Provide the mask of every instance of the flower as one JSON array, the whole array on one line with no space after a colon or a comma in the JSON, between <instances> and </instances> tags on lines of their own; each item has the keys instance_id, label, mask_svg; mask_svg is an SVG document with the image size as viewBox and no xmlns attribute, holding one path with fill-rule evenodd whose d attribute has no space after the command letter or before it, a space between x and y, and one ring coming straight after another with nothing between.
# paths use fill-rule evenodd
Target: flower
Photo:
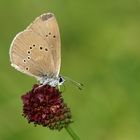
<instances>
[{"instance_id":1,"label":"flower","mask_svg":"<svg viewBox=\"0 0 140 140\"><path fill-rule=\"evenodd\" d=\"M23 116L27 118L29 123L32 122L36 125L40 125L45 126L51 129L55 129L60 130L64 127L66 127L72 122L71 119L71 114L70 110L64 102L60 91L55 87L52 87L48 85L41 85L35 84L32 89L32 90L28 92L24 95L21 98L23 102Z\"/></svg>"}]
</instances>

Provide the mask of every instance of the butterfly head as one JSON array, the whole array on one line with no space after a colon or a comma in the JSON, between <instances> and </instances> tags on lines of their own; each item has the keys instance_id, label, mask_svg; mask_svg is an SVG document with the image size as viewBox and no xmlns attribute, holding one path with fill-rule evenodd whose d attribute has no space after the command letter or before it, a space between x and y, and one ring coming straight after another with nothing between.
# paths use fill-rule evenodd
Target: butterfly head
<instances>
[{"instance_id":1,"label":"butterfly head","mask_svg":"<svg viewBox=\"0 0 140 140\"><path fill-rule=\"evenodd\" d=\"M61 76L59 76L59 85L62 85L65 81L65 79Z\"/></svg>"}]
</instances>

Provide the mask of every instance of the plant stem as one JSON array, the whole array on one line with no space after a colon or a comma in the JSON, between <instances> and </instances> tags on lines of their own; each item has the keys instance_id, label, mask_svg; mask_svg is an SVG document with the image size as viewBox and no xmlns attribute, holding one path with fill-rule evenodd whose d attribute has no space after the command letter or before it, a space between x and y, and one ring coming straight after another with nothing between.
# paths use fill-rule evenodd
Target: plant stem
<instances>
[{"instance_id":1,"label":"plant stem","mask_svg":"<svg viewBox=\"0 0 140 140\"><path fill-rule=\"evenodd\" d=\"M65 126L65 128L68 133L72 138L74 140L80 140L80 139L77 135L72 129L69 124L66 128ZM60 86L58 84L58 88L60 91Z\"/></svg>"},{"instance_id":2,"label":"plant stem","mask_svg":"<svg viewBox=\"0 0 140 140\"><path fill-rule=\"evenodd\" d=\"M77 135L72 129L69 124L67 127L65 127L66 130L72 138L74 140L80 140L80 139Z\"/></svg>"}]
</instances>

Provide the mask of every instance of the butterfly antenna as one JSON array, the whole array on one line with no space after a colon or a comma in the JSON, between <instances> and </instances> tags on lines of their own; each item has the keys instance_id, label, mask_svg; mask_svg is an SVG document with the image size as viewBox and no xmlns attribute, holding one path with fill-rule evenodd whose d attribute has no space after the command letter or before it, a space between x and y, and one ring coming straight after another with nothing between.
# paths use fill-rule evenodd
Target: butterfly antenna
<instances>
[{"instance_id":1,"label":"butterfly antenna","mask_svg":"<svg viewBox=\"0 0 140 140\"><path fill-rule=\"evenodd\" d=\"M66 78L66 81L68 81L72 83L72 84L77 86L79 90L82 90L84 85L83 84L76 81L68 77L64 76L63 76L65 80Z\"/></svg>"}]
</instances>

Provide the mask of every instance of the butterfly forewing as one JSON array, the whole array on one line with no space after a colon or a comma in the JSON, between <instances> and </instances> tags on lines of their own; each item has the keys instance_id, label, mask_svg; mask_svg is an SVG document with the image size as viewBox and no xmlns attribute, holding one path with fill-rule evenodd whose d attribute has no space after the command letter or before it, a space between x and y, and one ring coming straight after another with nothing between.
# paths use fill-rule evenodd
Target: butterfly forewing
<instances>
[{"instance_id":1,"label":"butterfly forewing","mask_svg":"<svg viewBox=\"0 0 140 140\"><path fill-rule=\"evenodd\" d=\"M27 29L33 30L33 31L42 36L43 39L47 42L49 46L48 46L51 50L51 52L49 53L51 53L54 65L54 69L51 71L55 74L53 75L58 75L60 70L61 56L61 50L60 35L58 25L56 19L52 13L48 13L44 14L35 19L35 21L28 26Z\"/></svg>"},{"instance_id":2,"label":"butterfly forewing","mask_svg":"<svg viewBox=\"0 0 140 140\"><path fill-rule=\"evenodd\" d=\"M34 32L29 30L25 30L17 35L13 41L11 45L10 54L11 61L12 65L20 71L30 75L32 75L36 77L41 77L44 75L53 74L54 65L51 52L51 48L49 48L49 45L41 36Z\"/></svg>"}]
</instances>

